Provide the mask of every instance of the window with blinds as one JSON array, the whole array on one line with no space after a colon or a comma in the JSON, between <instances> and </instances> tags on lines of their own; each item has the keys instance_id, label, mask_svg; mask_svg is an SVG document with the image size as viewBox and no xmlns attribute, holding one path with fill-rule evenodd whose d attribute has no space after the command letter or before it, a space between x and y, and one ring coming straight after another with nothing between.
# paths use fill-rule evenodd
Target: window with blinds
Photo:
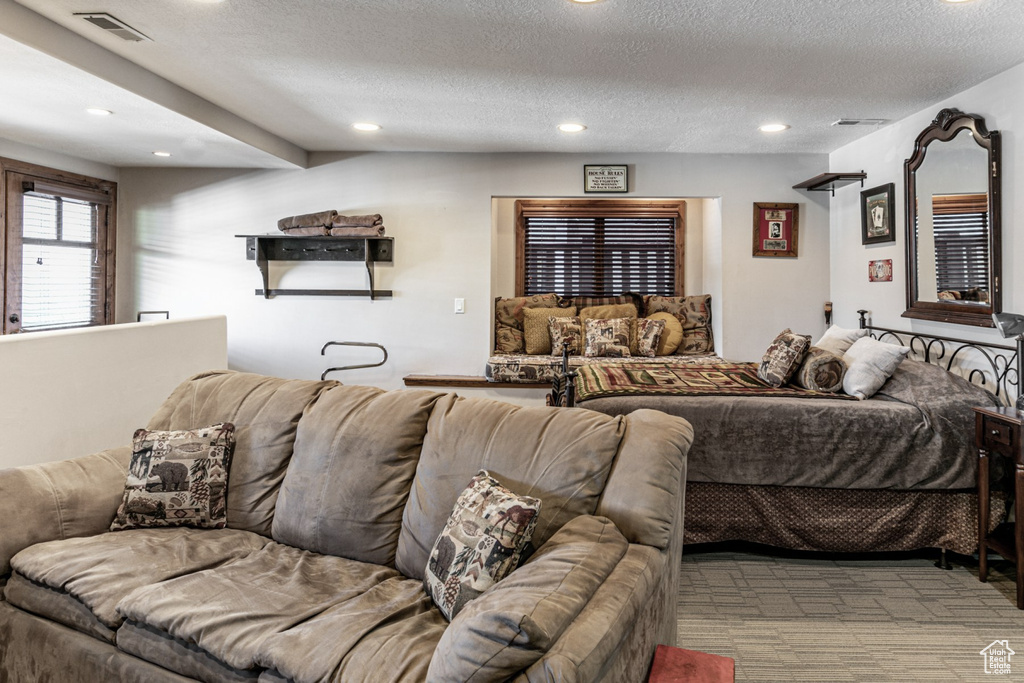
<instances>
[{"instance_id":1,"label":"window with blinds","mask_svg":"<svg viewBox=\"0 0 1024 683\"><path fill-rule=\"evenodd\" d=\"M4 253L4 333L60 329L112 323L113 284L113 232L111 222L114 193L112 184L97 180L92 183L79 185L28 174L4 170L7 216L4 231L6 242Z\"/></svg>"},{"instance_id":2,"label":"window with blinds","mask_svg":"<svg viewBox=\"0 0 1024 683\"><path fill-rule=\"evenodd\" d=\"M987 199L987 194L965 194L961 195L935 195L932 199L932 206L935 250L936 282L938 291L953 291L965 293L971 290L987 291L989 279L989 244L990 240Z\"/></svg>"},{"instance_id":3,"label":"window with blinds","mask_svg":"<svg viewBox=\"0 0 1024 683\"><path fill-rule=\"evenodd\" d=\"M682 293L682 270L684 205L679 202L570 201L524 201L517 202L517 294L526 296L553 292L566 296L615 296L627 292L672 296Z\"/></svg>"}]
</instances>

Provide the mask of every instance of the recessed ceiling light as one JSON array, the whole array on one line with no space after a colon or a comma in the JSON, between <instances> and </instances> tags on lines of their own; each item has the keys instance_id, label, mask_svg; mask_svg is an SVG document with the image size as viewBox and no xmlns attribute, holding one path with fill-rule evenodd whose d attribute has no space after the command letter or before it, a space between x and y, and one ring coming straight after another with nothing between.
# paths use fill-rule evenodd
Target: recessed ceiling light
<instances>
[{"instance_id":1,"label":"recessed ceiling light","mask_svg":"<svg viewBox=\"0 0 1024 683\"><path fill-rule=\"evenodd\" d=\"M100 108L87 108L86 111L88 113L97 116L107 116L112 114L112 111Z\"/></svg>"},{"instance_id":2,"label":"recessed ceiling light","mask_svg":"<svg viewBox=\"0 0 1024 683\"><path fill-rule=\"evenodd\" d=\"M160 157L170 157L173 155L169 152L163 151L155 151L154 150L153 155Z\"/></svg>"},{"instance_id":3,"label":"recessed ceiling light","mask_svg":"<svg viewBox=\"0 0 1024 683\"><path fill-rule=\"evenodd\" d=\"M566 123L558 125L558 130L568 133L577 133L586 130L586 126L580 124L574 123Z\"/></svg>"},{"instance_id":4,"label":"recessed ceiling light","mask_svg":"<svg viewBox=\"0 0 1024 683\"><path fill-rule=\"evenodd\" d=\"M381 126L378 124L372 123L363 122L359 123L355 123L351 126L355 129L360 131L369 132L380 130Z\"/></svg>"},{"instance_id":5,"label":"recessed ceiling light","mask_svg":"<svg viewBox=\"0 0 1024 683\"><path fill-rule=\"evenodd\" d=\"M780 132L786 130L790 128L790 126L785 124L766 124L759 127L759 131L769 133Z\"/></svg>"}]
</instances>

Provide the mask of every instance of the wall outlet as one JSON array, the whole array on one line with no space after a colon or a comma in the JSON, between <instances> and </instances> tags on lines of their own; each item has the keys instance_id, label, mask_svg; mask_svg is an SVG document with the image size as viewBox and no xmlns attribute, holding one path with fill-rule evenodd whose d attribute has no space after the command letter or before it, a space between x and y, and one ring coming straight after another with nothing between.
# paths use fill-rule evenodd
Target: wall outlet
<instances>
[{"instance_id":1,"label":"wall outlet","mask_svg":"<svg viewBox=\"0 0 1024 683\"><path fill-rule=\"evenodd\" d=\"M454 314L465 314L465 298L454 298Z\"/></svg>"}]
</instances>

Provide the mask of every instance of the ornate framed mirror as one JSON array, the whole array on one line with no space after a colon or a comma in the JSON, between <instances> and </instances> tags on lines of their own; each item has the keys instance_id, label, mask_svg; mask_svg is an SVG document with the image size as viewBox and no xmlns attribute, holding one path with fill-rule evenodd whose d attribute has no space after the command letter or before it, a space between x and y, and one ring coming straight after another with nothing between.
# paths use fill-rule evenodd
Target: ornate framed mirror
<instances>
[{"instance_id":1,"label":"ornate framed mirror","mask_svg":"<svg viewBox=\"0 0 1024 683\"><path fill-rule=\"evenodd\" d=\"M992 327L992 313L1001 312L1001 274L1000 135L998 131L988 131L983 117L953 109L942 109L931 124L916 139L913 155L904 162L906 217L907 308L902 317Z\"/></svg>"}]
</instances>

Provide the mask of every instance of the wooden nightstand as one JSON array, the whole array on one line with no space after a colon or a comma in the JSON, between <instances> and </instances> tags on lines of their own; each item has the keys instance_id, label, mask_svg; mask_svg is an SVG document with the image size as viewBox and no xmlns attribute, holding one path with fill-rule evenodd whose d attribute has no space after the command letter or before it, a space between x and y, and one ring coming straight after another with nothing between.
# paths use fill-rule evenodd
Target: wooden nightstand
<instances>
[{"instance_id":1,"label":"wooden nightstand","mask_svg":"<svg viewBox=\"0 0 1024 683\"><path fill-rule=\"evenodd\" d=\"M975 407L976 421L976 443L979 453L977 481L979 508L979 577L982 582L987 581L987 549L991 547L1007 559L1016 560L1016 604L1019 609L1024 609L1024 527L1024 442L1021 437L1024 430L1024 413L1013 408L997 408ZM990 454L1009 458L1015 465L1014 493L1015 497L1015 523L1001 525L990 537L988 533L989 519L989 496Z\"/></svg>"}]
</instances>

